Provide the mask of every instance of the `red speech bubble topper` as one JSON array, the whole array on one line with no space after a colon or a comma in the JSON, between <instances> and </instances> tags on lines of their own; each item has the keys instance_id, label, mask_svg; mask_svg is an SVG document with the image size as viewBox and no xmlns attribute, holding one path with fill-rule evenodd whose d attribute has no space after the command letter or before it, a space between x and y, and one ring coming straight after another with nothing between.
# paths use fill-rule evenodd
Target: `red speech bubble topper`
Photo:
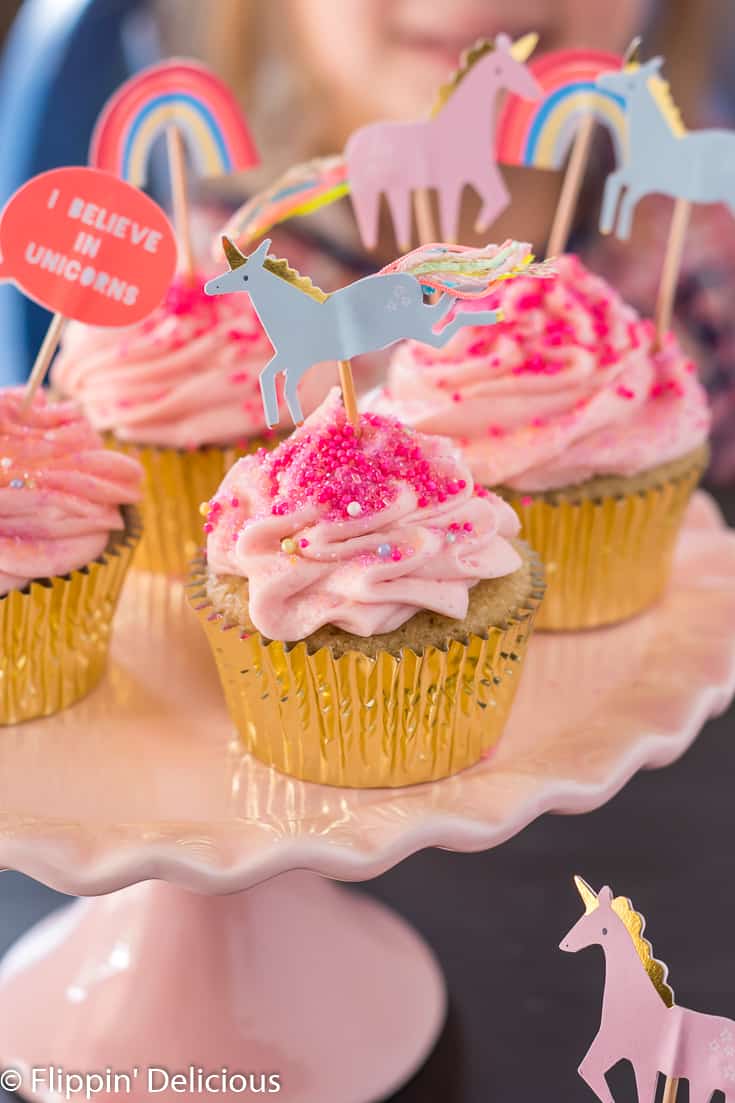
<instances>
[{"instance_id":1,"label":"red speech bubble topper","mask_svg":"<svg viewBox=\"0 0 735 1103\"><path fill-rule=\"evenodd\" d=\"M177 248L173 230L162 209L143 193L108 172L82 167L67 167L46 172L31 179L12 196L0 216L0 280L13 280L24 293L51 311L91 325L115 327L133 324L147 317L162 301L176 271Z\"/></svg>"}]
</instances>

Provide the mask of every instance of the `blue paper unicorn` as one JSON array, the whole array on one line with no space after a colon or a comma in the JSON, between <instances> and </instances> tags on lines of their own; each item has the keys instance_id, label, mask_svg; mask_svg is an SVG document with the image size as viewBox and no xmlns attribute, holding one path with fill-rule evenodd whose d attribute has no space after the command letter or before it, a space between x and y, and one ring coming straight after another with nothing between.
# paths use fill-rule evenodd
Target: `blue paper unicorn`
<instances>
[{"instance_id":1,"label":"blue paper unicorn","mask_svg":"<svg viewBox=\"0 0 735 1103\"><path fill-rule=\"evenodd\" d=\"M621 194L625 190L617 217L617 237L623 241L629 239L635 207L642 197L656 193L695 203L725 202L735 215L735 132L712 129L688 133L670 96L668 84L659 74L664 59L657 57L639 66L631 65L617 71L601 74L595 82L601 89L619 95L625 101L627 136L622 163L606 180L599 228L601 233L610 233L615 229L617 209Z\"/></svg>"},{"instance_id":2,"label":"blue paper unicorn","mask_svg":"<svg viewBox=\"0 0 735 1103\"><path fill-rule=\"evenodd\" d=\"M458 298L446 293L434 304L424 303L421 281L407 272L370 275L328 295L282 260L269 257L270 239L264 240L252 254L245 256L226 237L222 243L231 270L209 281L204 287L207 295L247 292L276 353L261 372L260 380L267 425L273 428L279 421L276 378L281 371L285 377L284 395L289 412L296 425L304 419L298 395L298 382L313 364L331 360L344 361L360 354L381 349L408 337L440 349L464 325L491 325L502 319L500 311L461 312L438 332L433 328L446 316Z\"/></svg>"}]
</instances>

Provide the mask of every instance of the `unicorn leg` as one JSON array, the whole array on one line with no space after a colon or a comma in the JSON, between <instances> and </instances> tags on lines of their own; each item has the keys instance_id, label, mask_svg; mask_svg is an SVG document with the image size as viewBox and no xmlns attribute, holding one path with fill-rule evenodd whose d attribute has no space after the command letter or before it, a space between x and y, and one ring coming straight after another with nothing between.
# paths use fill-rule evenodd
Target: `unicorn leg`
<instances>
[{"instance_id":1,"label":"unicorn leg","mask_svg":"<svg viewBox=\"0 0 735 1103\"><path fill-rule=\"evenodd\" d=\"M578 1070L580 1076L588 1085L602 1103L616 1103L605 1078L606 1069L599 1060L590 1056L592 1051L590 1051L583 1060ZM648 1101L639 1099L639 1103L648 1103Z\"/></svg>"},{"instance_id":2,"label":"unicorn leg","mask_svg":"<svg viewBox=\"0 0 735 1103\"><path fill-rule=\"evenodd\" d=\"M510 199L510 195L501 174L496 170L491 177L486 179L482 188L477 188L482 200L482 205L475 222L475 232L479 234L485 232L508 206Z\"/></svg>"},{"instance_id":3,"label":"unicorn leg","mask_svg":"<svg viewBox=\"0 0 735 1103\"><path fill-rule=\"evenodd\" d=\"M289 413L295 425L300 424L304 419L298 393L298 387L304 373L303 369L299 370L297 366L292 365L284 372L284 396Z\"/></svg>"},{"instance_id":4,"label":"unicorn leg","mask_svg":"<svg viewBox=\"0 0 735 1103\"><path fill-rule=\"evenodd\" d=\"M277 374L282 370L282 366L278 364L278 356L274 355L262 370L260 374L260 386L266 422L270 429L279 423L278 399L275 382Z\"/></svg>"},{"instance_id":5,"label":"unicorn leg","mask_svg":"<svg viewBox=\"0 0 735 1103\"><path fill-rule=\"evenodd\" d=\"M414 338L437 349L444 347L459 329L469 325L474 326L493 325L502 320L502 311L478 311L476 312L465 312L458 315L438 333L431 329Z\"/></svg>"},{"instance_id":6,"label":"unicorn leg","mask_svg":"<svg viewBox=\"0 0 735 1103\"><path fill-rule=\"evenodd\" d=\"M438 205L441 237L444 242L453 242L457 240L458 228L458 218L463 185L462 181L445 181L438 189Z\"/></svg>"},{"instance_id":7,"label":"unicorn leg","mask_svg":"<svg viewBox=\"0 0 735 1103\"><path fill-rule=\"evenodd\" d=\"M632 227L634 211L638 202L641 197L641 193L636 191L629 187L624 196L621 202L617 224L616 235L619 240L626 241L630 238Z\"/></svg>"},{"instance_id":8,"label":"unicorn leg","mask_svg":"<svg viewBox=\"0 0 735 1103\"><path fill-rule=\"evenodd\" d=\"M411 245L411 190L395 188L385 192L393 223L394 232L398 248L402 253L409 252Z\"/></svg>"},{"instance_id":9,"label":"unicorn leg","mask_svg":"<svg viewBox=\"0 0 735 1103\"><path fill-rule=\"evenodd\" d=\"M351 185L351 193L352 203L361 240L365 248L371 251L377 247L378 234L379 208L380 192L357 187L353 181Z\"/></svg>"},{"instance_id":10,"label":"unicorn leg","mask_svg":"<svg viewBox=\"0 0 735 1103\"><path fill-rule=\"evenodd\" d=\"M599 230L601 234L608 234L612 232L615 222L615 216L621 192L625 184L625 178L621 169L613 172L607 177L604 188L603 199L599 224Z\"/></svg>"},{"instance_id":11,"label":"unicorn leg","mask_svg":"<svg viewBox=\"0 0 735 1103\"><path fill-rule=\"evenodd\" d=\"M657 1085L658 1077L658 1073L656 1069L634 1067L637 1091L638 1103L655 1103Z\"/></svg>"}]
</instances>

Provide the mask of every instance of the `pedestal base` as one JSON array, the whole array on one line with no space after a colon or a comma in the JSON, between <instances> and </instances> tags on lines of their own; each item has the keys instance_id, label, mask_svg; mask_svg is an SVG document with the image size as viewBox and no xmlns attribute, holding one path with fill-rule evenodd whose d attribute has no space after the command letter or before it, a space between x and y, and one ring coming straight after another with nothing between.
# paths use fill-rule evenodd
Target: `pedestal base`
<instances>
[{"instance_id":1,"label":"pedestal base","mask_svg":"<svg viewBox=\"0 0 735 1103\"><path fill-rule=\"evenodd\" d=\"M108 1078L93 1098L138 1101L215 1096L219 1100L248 1099L257 1088L289 1103L368 1103L394 1093L423 1063L438 1036L445 1013L444 984L432 953L405 922L374 901L311 874L298 872L283 875L236 896L200 897L160 882L146 882L104 898L77 902L38 925L11 950L0 968L0 1065L20 1071L19 1095L44 1103L56 1103L68 1097L64 1073ZM70 1098L85 1099L85 1083Z\"/></svg>"}]
</instances>

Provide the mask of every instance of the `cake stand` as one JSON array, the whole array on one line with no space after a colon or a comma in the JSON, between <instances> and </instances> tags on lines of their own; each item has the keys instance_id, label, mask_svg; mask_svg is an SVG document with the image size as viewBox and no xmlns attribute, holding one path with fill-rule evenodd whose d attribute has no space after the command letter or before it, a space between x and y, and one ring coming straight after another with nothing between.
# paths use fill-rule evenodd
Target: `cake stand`
<instances>
[{"instance_id":1,"label":"cake stand","mask_svg":"<svg viewBox=\"0 0 735 1103\"><path fill-rule=\"evenodd\" d=\"M322 787L282 777L245 755L234 740L204 636L185 604L182 586L140 572L130 575L119 612L110 669L104 683L82 703L53 718L0 731L0 866L19 870L63 892L86 897L41 923L14 946L0 968L0 1065L18 1072L3 1084L34 1100L95 1097L137 1100L213 1094L231 1100L264 1085L289 1103L366 1103L394 1092L423 1063L441 1028L445 1006L444 984L432 953L406 924L387 909L328 880L368 880L425 846L471 851L498 846L544 812L582 813L606 802L640 768L666 765L684 752L709 717L727 708L735 689L735 541L710 499L701 493L693 500L678 547L672 586L656 609L622 625L593 632L534 636L508 730L494 754L457 777L409 789L360 791ZM81 1089L59 1078L72 1072L88 1078Z\"/></svg>"}]
</instances>

